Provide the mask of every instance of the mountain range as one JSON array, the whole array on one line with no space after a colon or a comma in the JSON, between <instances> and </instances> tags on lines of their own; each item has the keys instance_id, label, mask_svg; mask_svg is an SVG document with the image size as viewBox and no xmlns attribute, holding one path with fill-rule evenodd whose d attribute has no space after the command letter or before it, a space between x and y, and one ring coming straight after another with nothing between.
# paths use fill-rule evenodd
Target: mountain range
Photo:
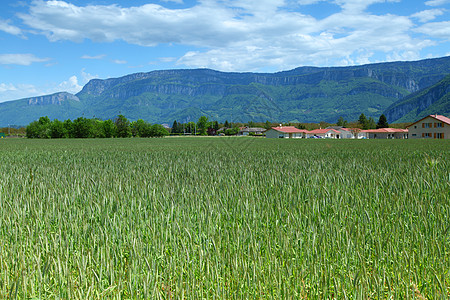
<instances>
[{"instance_id":1,"label":"mountain range","mask_svg":"<svg viewBox=\"0 0 450 300\"><path fill-rule=\"evenodd\" d=\"M393 62L344 67L301 67L288 71L273 73L243 73L223 72L207 69L166 70L132 74L117 78L91 80L75 95L66 92L5 102L0 103L0 126L5 126L9 124L26 125L42 116L60 120L73 119L82 116L89 118L112 119L121 114L133 121L140 118L152 123L170 123L174 120L181 122L196 121L202 114L213 120L235 122L261 121L282 122L318 122L323 121L335 123L340 116L349 121L357 120L361 113L376 120L384 112L389 122L404 122L413 121L425 114L434 113L450 115L450 76L450 57L438 58L407 62Z\"/></svg>"}]
</instances>

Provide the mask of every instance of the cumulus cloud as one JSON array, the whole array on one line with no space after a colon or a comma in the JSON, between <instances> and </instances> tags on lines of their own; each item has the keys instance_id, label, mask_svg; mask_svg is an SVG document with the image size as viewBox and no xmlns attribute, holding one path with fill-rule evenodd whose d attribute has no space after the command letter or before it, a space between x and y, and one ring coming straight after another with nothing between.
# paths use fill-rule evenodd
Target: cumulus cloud
<instances>
[{"instance_id":1,"label":"cumulus cloud","mask_svg":"<svg viewBox=\"0 0 450 300\"><path fill-rule=\"evenodd\" d=\"M427 1L426 0L425 5L432 6L438 6L443 5L449 3L450 3L450 0L429 0L431 1Z\"/></svg>"},{"instance_id":2,"label":"cumulus cloud","mask_svg":"<svg viewBox=\"0 0 450 300\"><path fill-rule=\"evenodd\" d=\"M449 42L450 38L450 21L444 21L442 22L433 22L425 24L415 30L415 31L428 35L432 37L448 40Z\"/></svg>"},{"instance_id":3,"label":"cumulus cloud","mask_svg":"<svg viewBox=\"0 0 450 300\"><path fill-rule=\"evenodd\" d=\"M177 63L192 67L206 67L228 70L242 71L274 66L280 69L294 67L301 64L326 65L340 64L343 58L348 62L369 61L375 52L388 53L417 53L430 44L413 38L411 30L416 27L410 18L390 14L382 15L372 14L366 10L371 4L387 2L397 2L401 0L333 0L342 10L322 20L288 9L289 0L231 0L227 1L211 0L203 0L193 7L181 9L171 9L155 4L124 8L117 5L97 5L79 6L63 1L33 1L28 13L19 15L23 22L52 41L65 40L80 42L87 39L97 42L110 42L122 40L128 43L144 46L154 46L162 44L178 44L196 47L202 50L187 52ZM437 16L439 12L432 10L413 17L428 21L433 16ZM296 0L299 5L316 4L321 0ZM101 57L84 55L87 60Z\"/></svg>"},{"instance_id":4,"label":"cumulus cloud","mask_svg":"<svg viewBox=\"0 0 450 300\"><path fill-rule=\"evenodd\" d=\"M431 10L427 10L416 13L411 16L418 19L419 19L420 22L427 22L435 19L436 17L444 14L444 10L442 9L429 9Z\"/></svg>"},{"instance_id":5,"label":"cumulus cloud","mask_svg":"<svg viewBox=\"0 0 450 300\"><path fill-rule=\"evenodd\" d=\"M0 102L38 96L39 95L46 95L64 91L74 94L78 93L87 82L92 79L100 77L97 75L93 75L85 71L85 69L81 69L79 76L75 75L69 77L68 79L61 82L48 85L17 84L7 83L0 83Z\"/></svg>"},{"instance_id":6,"label":"cumulus cloud","mask_svg":"<svg viewBox=\"0 0 450 300\"><path fill-rule=\"evenodd\" d=\"M26 84L19 84L15 85L10 83L0 83L0 102L2 102L10 100L14 100L35 96L39 92L34 85Z\"/></svg>"},{"instance_id":7,"label":"cumulus cloud","mask_svg":"<svg viewBox=\"0 0 450 300\"><path fill-rule=\"evenodd\" d=\"M45 62L51 60L48 58L39 58L32 54L0 54L0 64L11 65L20 65L27 66L33 64L31 63L40 62Z\"/></svg>"},{"instance_id":8,"label":"cumulus cloud","mask_svg":"<svg viewBox=\"0 0 450 300\"><path fill-rule=\"evenodd\" d=\"M83 86L79 85L77 76L71 76L67 81L63 81L63 82L59 84L57 90L55 90L55 92L60 91L64 91L75 94L76 93L77 93L83 88L81 87Z\"/></svg>"},{"instance_id":9,"label":"cumulus cloud","mask_svg":"<svg viewBox=\"0 0 450 300\"><path fill-rule=\"evenodd\" d=\"M9 20L4 20L0 19L0 30L13 35L24 37L24 36L21 29L15 26L11 25Z\"/></svg>"}]
</instances>

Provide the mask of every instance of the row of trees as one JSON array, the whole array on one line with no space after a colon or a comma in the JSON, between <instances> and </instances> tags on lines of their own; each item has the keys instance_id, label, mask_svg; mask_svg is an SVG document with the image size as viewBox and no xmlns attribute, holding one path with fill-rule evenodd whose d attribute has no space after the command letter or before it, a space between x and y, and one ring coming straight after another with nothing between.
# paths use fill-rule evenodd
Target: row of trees
<instances>
[{"instance_id":1,"label":"row of trees","mask_svg":"<svg viewBox=\"0 0 450 300\"><path fill-rule=\"evenodd\" d=\"M371 129L388 128L389 126L387 119L384 114L381 115L377 123L375 123L374 119L371 117L367 118L363 113L359 116L359 118L356 124L351 124L354 125L354 126L364 130ZM342 117L341 116L338 120L336 125L339 126L345 127L349 126L349 123Z\"/></svg>"},{"instance_id":2,"label":"row of trees","mask_svg":"<svg viewBox=\"0 0 450 300\"><path fill-rule=\"evenodd\" d=\"M113 120L107 120L91 119L80 117L72 121L70 119L62 121L56 119L52 121L47 117L42 117L37 121L30 123L26 128L26 136L29 138L105 138L120 137L124 138L129 137L162 137L169 134L167 130L160 124L151 124L141 119L131 122L124 115L120 115Z\"/></svg>"},{"instance_id":3,"label":"row of trees","mask_svg":"<svg viewBox=\"0 0 450 300\"><path fill-rule=\"evenodd\" d=\"M124 115L120 115L113 120L107 120L91 119L80 117L72 121L69 119L64 121L60 121L56 119L52 121L47 117L42 117L37 121L30 123L26 128L26 136L29 138L101 138L124 137L162 137L170 134L161 124L151 124L141 119L131 122ZM220 125L218 121L211 121L205 116L201 116L197 122L180 123L174 120L171 131L172 134L184 134L215 135L220 128L225 128L223 133L227 135L234 135L238 133L240 126L257 127L263 127L268 129L279 124L267 121L264 123L256 123L251 121L245 124L239 123L235 123L231 124L227 121ZM339 119L336 125L346 127L357 127L361 129L369 129L390 127L385 116L381 115L377 124L372 117L368 118L362 113L356 123L349 123L341 117ZM296 124L287 123L283 125L294 125L301 129L315 129L307 124L300 123ZM321 122L319 127L325 127L332 124Z\"/></svg>"}]
</instances>

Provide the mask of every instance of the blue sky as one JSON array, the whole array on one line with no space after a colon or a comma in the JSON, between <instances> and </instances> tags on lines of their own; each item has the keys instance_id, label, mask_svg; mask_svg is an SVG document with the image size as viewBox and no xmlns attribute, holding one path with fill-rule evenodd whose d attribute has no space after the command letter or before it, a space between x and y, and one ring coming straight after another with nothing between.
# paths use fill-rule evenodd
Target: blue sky
<instances>
[{"instance_id":1,"label":"blue sky","mask_svg":"<svg viewBox=\"0 0 450 300\"><path fill-rule=\"evenodd\" d=\"M431 0L427 1L405 0L201 0L118 0L108 1L100 0L28 1L0 1L0 102L62 91L76 93L92 78L118 77L132 73L164 69L195 68L210 68L223 71L252 72L273 72L292 69L301 66L341 66L400 60L415 60L450 55L450 0Z\"/></svg>"}]
</instances>

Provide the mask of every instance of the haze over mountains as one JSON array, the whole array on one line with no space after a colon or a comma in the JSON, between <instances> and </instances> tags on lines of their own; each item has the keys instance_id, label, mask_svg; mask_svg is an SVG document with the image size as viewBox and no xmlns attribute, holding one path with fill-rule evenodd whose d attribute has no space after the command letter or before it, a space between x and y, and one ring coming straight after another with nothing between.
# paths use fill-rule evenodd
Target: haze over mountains
<instances>
[{"instance_id":1,"label":"haze over mountains","mask_svg":"<svg viewBox=\"0 0 450 300\"><path fill-rule=\"evenodd\" d=\"M233 73L221 72L208 69L168 70L139 73L104 80L94 79L87 83L76 96L66 92L0 103L0 126L5 126L9 124L26 125L42 116L60 120L73 119L82 116L89 118L112 119L121 113L131 120L142 119L152 123L170 123L174 120L181 122L196 121L202 114L219 121L246 122L251 121L294 122L318 122L323 121L334 123L341 116L348 120L356 120L361 113L376 120L384 111L390 123L397 121L408 122L427 114L434 113L450 115L450 76L450 57L444 57L411 62L391 62L348 67L302 67L287 71L275 73Z\"/></svg>"}]
</instances>

